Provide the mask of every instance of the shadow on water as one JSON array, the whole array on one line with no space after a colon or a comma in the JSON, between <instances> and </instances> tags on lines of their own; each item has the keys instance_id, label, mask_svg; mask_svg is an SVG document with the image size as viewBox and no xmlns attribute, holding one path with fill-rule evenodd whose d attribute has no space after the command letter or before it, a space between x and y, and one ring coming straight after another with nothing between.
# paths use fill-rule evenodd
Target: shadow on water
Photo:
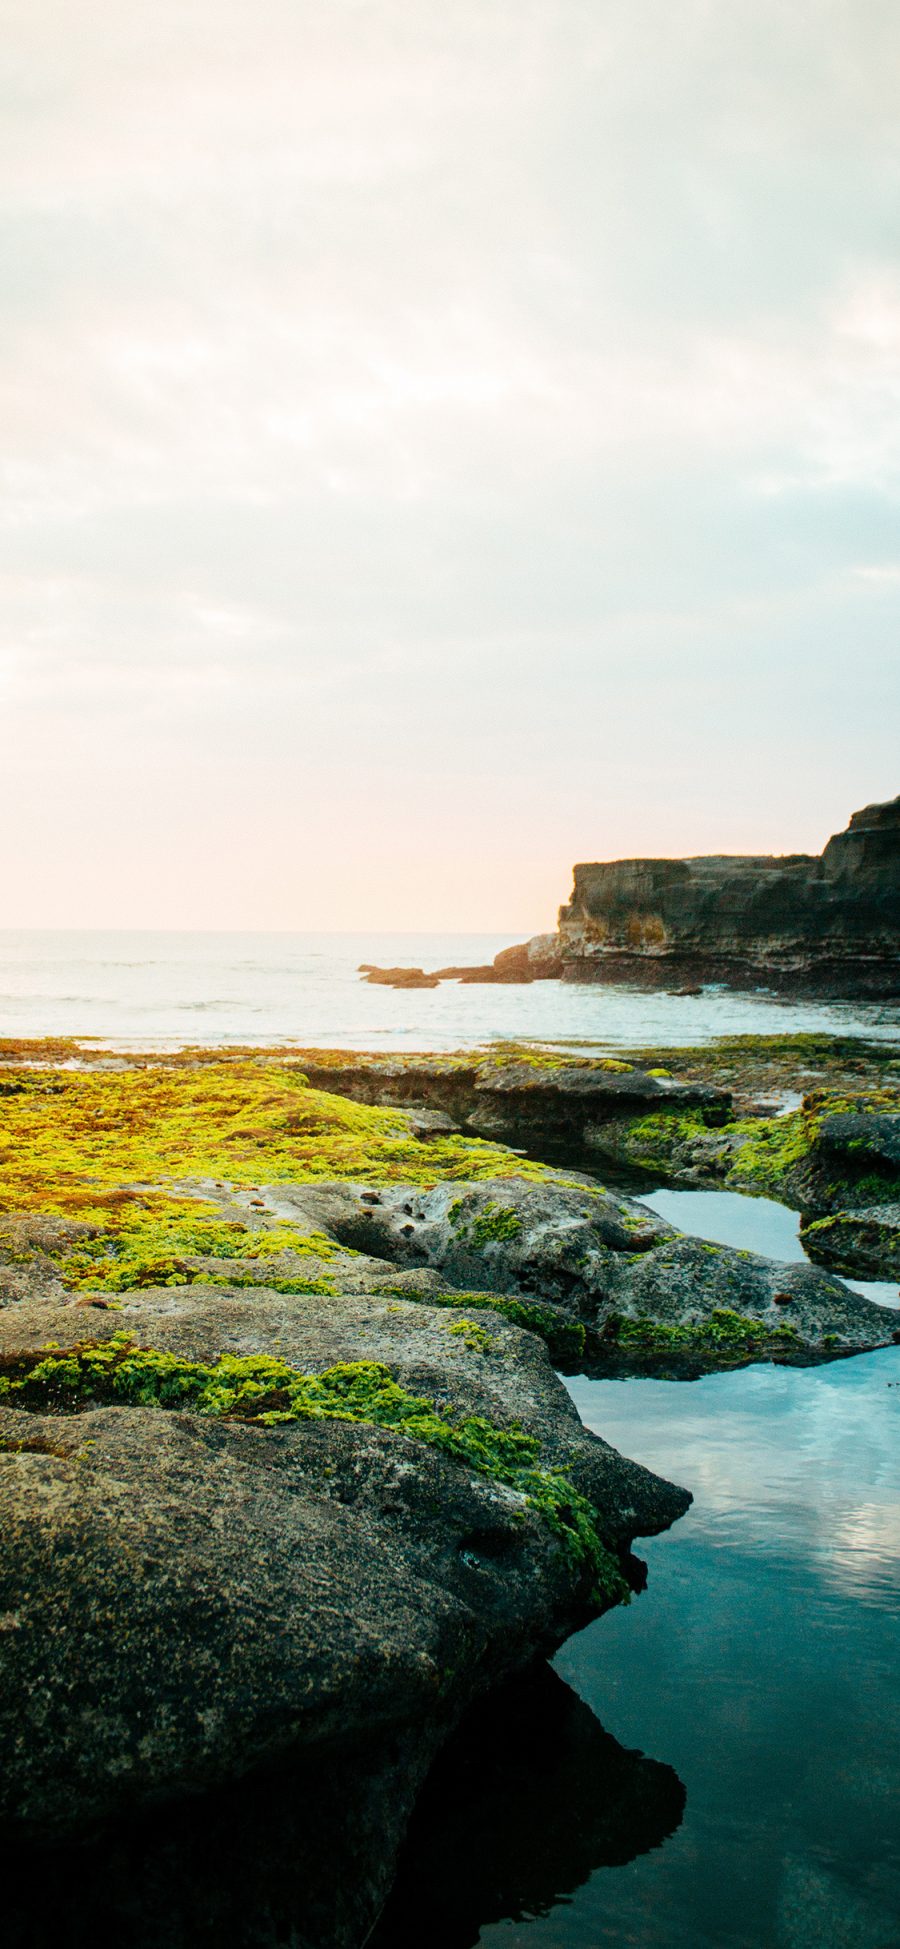
<instances>
[{"instance_id":1,"label":"shadow on water","mask_svg":"<svg viewBox=\"0 0 900 1949\"><path fill-rule=\"evenodd\" d=\"M369 1752L319 1753L314 1764L250 1778L192 1801L136 1814L80 1845L0 1850L3 1949L219 1949L327 1949L364 1941L389 1885L410 1792L410 1747L415 1785L415 1730L408 1748L382 1737ZM431 1770L401 1856L400 1879L370 1949L421 1949L425 1919L429 1949L465 1949L494 1920L546 1913L603 1866L620 1865L663 1842L681 1822L685 1791L672 1769L625 1749L603 1730L593 1713L548 1665L540 1664L472 1709Z\"/></svg>"},{"instance_id":2,"label":"shadow on water","mask_svg":"<svg viewBox=\"0 0 900 1949\"><path fill-rule=\"evenodd\" d=\"M84 1838L51 1848L0 1847L3 1900L0 1927L1 1949L224 1949L342 1949L362 1942L384 1898L410 1795L406 1753L386 1735L367 1750L318 1749L314 1760L249 1777L189 1800L136 1811Z\"/></svg>"},{"instance_id":3,"label":"shadow on water","mask_svg":"<svg viewBox=\"0 0 900 1949\"><path fill-rule=\"evenodd\" d=\"M485 1925L547 1915L601 1868L621 1867L662 1844L680 1825L685 1805L685 1788L672 1768L623 1747L604 1730L588 1706L546 1665L540 1665L495 1693L473 1710L437 1761L413 1815L395 1887L368 1949L421 1949L426 1929L429 1949L474 1949Z\"/></svg>"}]
</instances>

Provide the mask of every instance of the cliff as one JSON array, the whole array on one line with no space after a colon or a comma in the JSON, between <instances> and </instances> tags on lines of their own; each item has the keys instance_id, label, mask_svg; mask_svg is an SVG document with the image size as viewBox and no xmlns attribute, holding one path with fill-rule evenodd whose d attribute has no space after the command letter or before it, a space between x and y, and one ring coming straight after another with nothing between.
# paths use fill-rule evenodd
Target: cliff
<instances>
[{"instance_id":1,"label":"cliff","mask_svg":"<svg viewBox=\"0 0 900 1949\"><path fill-rule=\"evenodd\" d=\"M576 865L571 900L560 909L558 932L552 939L557 974L575 981L625 981L670 988L711 981L833 996L885 998L900 995L900 797L854 813L846 830L830 838L821 855L751 856L712 855L683 859L635 859ZM543 936L534 946L546 963L548 942Z\"/></svg>"}]
</instances>

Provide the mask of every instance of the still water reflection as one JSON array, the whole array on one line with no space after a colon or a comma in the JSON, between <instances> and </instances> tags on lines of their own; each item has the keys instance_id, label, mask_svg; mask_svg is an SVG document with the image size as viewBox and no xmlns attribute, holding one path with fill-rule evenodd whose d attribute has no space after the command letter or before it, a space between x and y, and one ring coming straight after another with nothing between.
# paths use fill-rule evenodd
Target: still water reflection
<instances>
[{"instance_id":1,"label":"still water reflection","mask_svg":"<svg viewBox=\"0 0 900 1949\"><path fill-rule=\"evenodd\" d=\"M739 1249L748 1249L782 1262L809 1262L799 1233L800 1213L774 1200L735 1192L663 1188L653 1192L637 1191L638 1198L682 1231ZM897 1306L899 1297L897 1281L863 1281L850 1278L843 1283L879 1304Z\"/></svg>"},{"instance_id":2,"label":"still water reflection","mask_svg":"<svg viewBox=\"0 0 900 1949\"><path fill-rule=\"evenodd\" d=\"M893 1349L814 1370L756 1368L683 1385L649 1381L575 1381L571 1388L584 1418L613 1442L694 1487L696 1505L669 1536L649 1543L650 1587L637 1603L568 1642L556 1665L619 1740L639 1740L677 1767L688 1791L685 1826L664 1851L618 1877L596 1877L567 1913L529 1931L529 1949L621 1942L651 1945L725 1944L782 1949L895 1949L900 1942L900 1845L895 1814L900 1792L900 1726L896 1695L900 1545L900 1357ZM484 1943L515 1942L521 1932L510 1926L485 1933Z\"/></svg>"},{"instance_id":3,"label":"still water reflection","mask_svg":"<svg viewBox=\"0 0 900 1949\"><path fill-rule=\"evenodd\" d=\"M685 1817L662 1846L643 1843L635 1825L630 1861L597 1854L586 1881L558 1878L555 1903L504 1902L502 1879L492 1876L489 1828L455 1856L456 1908L441 1903L441 1949L592 1949L608 1944L670 1949L900 1949L900 1713L897 1706L900 1598L900 1348L809 1369L755 1367L691 1382L574 1379L568 1384L585 1422L621 1449L694 1490L695 1505L673 1531L642 1546L649 1564L649 1587L627 1610L614 1612L566 1644L554 1665L617 1743L652 1753L675 1769L686 1790ZM773 1202L731 1194L662 1191L646 1201L684 1230L787 1260L802 1258L794 1214ZM572 1823L581 1818L582 1792L577 1776L556 1769L554 1795ZM419 1883L419 1940L430 1939L429 1903ZM861 1289L896 1305L897 1287L870 1282ZM385 1935L378 1949L407 1949L411 1934ZM472 1928L472 1892L481 1926Z\"/></svg>"},{"instance_id":4,"label":"still water reflection","mask_svg":"<svg viewBox=\"0 0 900 1949\"><path fill-rule=\"evenodd\" d=\"M436 1766L411 1823L396 1890L369 1949L460 1949L472 1949L492 1919L549 1916L601 1868L622 1868L637 1855L659 1847L681 1823L685 1788L673 1770L621 1745L605 1731L587 1705L545 1663L532 1669L472 1710Z\"/></svg>"}]
</instances>

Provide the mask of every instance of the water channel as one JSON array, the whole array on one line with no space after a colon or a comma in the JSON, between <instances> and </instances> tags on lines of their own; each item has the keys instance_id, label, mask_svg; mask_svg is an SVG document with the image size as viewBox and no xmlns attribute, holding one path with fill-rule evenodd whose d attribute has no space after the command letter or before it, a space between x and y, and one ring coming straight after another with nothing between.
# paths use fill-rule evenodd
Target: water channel
<instances>
[{"instance_id":1,"label":"water channel","mask_svg":"<svg viewBox=\"0 0 900 1949\"><path fill-rule=\"evenodd\" d=\"M691 1382L575 1379L567 1382L584 1420L616 1446L692 1489L694 1506L669 1534L638 1545L650 1569L647 1588L637 1599L568 1641L555 1660L556 1688L511 1696L459 1739L422 1804L378 1949L589 1949L608 1944L673 1949L900 1949L900 1719L897 1678L900 1631L900 1347L812 1368L756 1366ZM646 1201L683 1230L783 1259L802 1259L795 1214L771 1201L730 1193L660 1190ZM898 1304L897 1286L867 1281L858 1288L883 1303Z\"/></svg>"}]
</instances>

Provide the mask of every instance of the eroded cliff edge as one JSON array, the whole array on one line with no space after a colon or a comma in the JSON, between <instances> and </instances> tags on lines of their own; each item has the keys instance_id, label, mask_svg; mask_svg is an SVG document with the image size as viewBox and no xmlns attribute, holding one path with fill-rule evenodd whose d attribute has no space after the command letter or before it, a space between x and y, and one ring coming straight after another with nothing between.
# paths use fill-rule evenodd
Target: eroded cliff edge
<instances>
[{"instance_id":1,"label":"eroded cliff edge","mask_svg":"<svg viewBox=\"0 0 900 1949\"><path fill-rule=\"evenodd\" d=\"M847 829L831 837L820 855L751 856L715 855L686 858L640 858L576 864L571 898L559 911L557 931L502 951L490 966L436 970L363 968L366 979L398 987L435 987L442 979L510 984L548 979L689 991L709 983L835 998L888 999L900 996L900 796L853 813Z\"/></svg>"},{"instance_id":2,"label":"eroded cliff edge","mask_svg":"<svg viewBox=\"0 0 900 1949\"><path fill-rule=\"evenodd\" d=\"M620 980L675 987L713 980L736 986L764 985L789 991L845 996L889 997L900 993L900 799L855 811L846 830L831 837L820 856L706 856L684 859L638 859L576 865L571 900L560 909L558 934L551 938L561 974L568 980L599 981ZM531 956L540 963L547 958L544 942Z\"/></svg>"}]
</instances>

